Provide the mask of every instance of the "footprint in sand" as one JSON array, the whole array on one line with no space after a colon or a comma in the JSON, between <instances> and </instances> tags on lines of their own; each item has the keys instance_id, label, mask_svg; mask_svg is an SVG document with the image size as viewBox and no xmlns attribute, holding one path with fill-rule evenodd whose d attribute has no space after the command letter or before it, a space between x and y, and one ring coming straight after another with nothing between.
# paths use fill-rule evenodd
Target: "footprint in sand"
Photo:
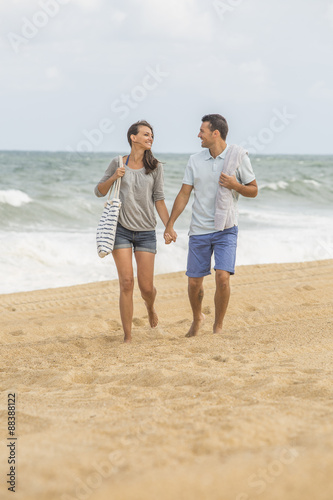
<instances>
[{"instance_id":1,"label":"footprint in sand","mask_svg":"<svg viewBox=\"0 0 333 500\"><path fill-rule=\"evenodd\" d=\"M315 288L309 285L303 285L305 286L301 286L295 287L295 289L296 291L301 292L305 290L307 291L311 291L315 290Z\"/></svg>"},{"instance_id":2,"label":"footprint in sand","mask_svg":"<svg viewBox=\"0 0 333 500\"><path fill-rule=\"evenodd\" d=\"M133 318L133 324L136 326L143 326L145 325L145 321L143 319L137 318Z\"/></svg>"},{"instance_id":3,"label":"footprint in sand","mask_svg":"<svg viewBox=\"0 0 333 500\"><path fill-rule=\"evenodd\" d=\"M303 285L303 289L309 291L315 290L315 288L309 285L305 285L304 287Z\"/></svg>"},{"instance_id":4,"label":"footprint in sand","mask_svg":"<svg viewBox=\"0 0 333 500\"><path fill-rule=\"evenodd\" d=\"M188 319L184 319L177 321L176 325L177 324L181 324L188 323L191 321Z\"/></svg>"},{"instance_id":5,"label":"footprint in sand","mask_svg":"<svg viewBox=\"0 0 333 500\"><path fill-rule=\"evenodd\" d=\"M228 360L228 358L223 358L223 357L219 355L220 356L216 356L212 358L214 360L218 362L227 362Z\"/></svg>"},{"instance_id":6,"label":"footprint in sand","mask_svg":"<svg viewBox=\"0 0 333 500\"><path fill-rule=\"evenodd\" d=\"M15 336L19 336L24 335L24 331L22 330L15 330L17 331L8 332L12 335Z\"/></svg>"},{"instance_id":7,"label":"footprint in sand","mask_svg":"<svg viewBox=\"0 0 333 500\"><path fill-rule=\"evenodd\" d=\"M73 345L79 348L80 349L86 349L86 342L84 340L80 339L79 339L74 342L73 341Z\"/></svg>"},{"instance_id":8,"label":"footprint in sand","mask_svg":"<svg viewBox=\"0 0 333 500\"><path fill-rule=\"evenodd\" d=\"M108 320L107 323L110 329L116 331L120 330L121 329L121 325L118 321L114 320ZM135 319L137 319L136 317Z\"/></svg>"}]
</instances>

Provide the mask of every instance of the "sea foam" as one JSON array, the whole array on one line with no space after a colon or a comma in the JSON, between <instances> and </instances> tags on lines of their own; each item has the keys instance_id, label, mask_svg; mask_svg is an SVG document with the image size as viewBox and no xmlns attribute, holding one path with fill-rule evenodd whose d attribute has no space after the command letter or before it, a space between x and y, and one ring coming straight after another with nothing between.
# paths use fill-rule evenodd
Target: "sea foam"
<instances>
[{"instance_id":1,"label":"sea foam","mask_svg":"<svg viewBox=\"0 0 333 500\"><path fill-rule=\"evenodd\" d=\"M14 207L20 207L24 205L33 201L27 194L19 190L14 189L10 189L8 190L0 190L0 203L10 205Z\"/></svg>"},{"instance_id":2,"label":"sea foam","mask_svg":"<svg viewBox=\"0 0 333 500\"><path fill-rule=\"evenodd\" d=\"M111 255L101 259L97 255L95 238L97 225L102 211L104 200L94 196L94 187L101 177L110 161L117 153L83 154L76 158L68 160L66 153L30 152L2 152L0 156L1 167L0 190L0 274L3 278L0 282L0 293L7 293L117 279L117 270ZM333 239L330 230L333 213L333 157L264 156L251 158L260 191L255 199L239 196L239 232L236 265L258 264L326 259L333 258ZM158 220L157 231L158 249L155 262L155 274L180 271L185 272L187 258L188 232L191 216L192 194L187 206L174 225L178 235L177 244L165 245L163 238L164 225ZM188 155L182 154L160 154L159 159L163 162L165 202L170 211L181 186ZM133 266L136 271L135 260L133 256Z\"/></svg>"}]
</instances>

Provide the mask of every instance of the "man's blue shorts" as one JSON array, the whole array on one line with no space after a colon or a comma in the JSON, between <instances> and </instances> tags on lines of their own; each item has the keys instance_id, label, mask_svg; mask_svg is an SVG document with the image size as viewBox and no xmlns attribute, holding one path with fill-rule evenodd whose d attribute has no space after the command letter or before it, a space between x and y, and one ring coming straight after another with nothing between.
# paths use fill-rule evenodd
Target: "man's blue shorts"
<instances>
[{"instance_id":1,"label":"man's blue shorts","mask_svg":"<svg viewBox=\"0 0 333 500\"><path fill-rule=\"evenodd\" d=\"M214 251L215 264L214 269L226 271L233 275L235 271L236 250L237 246L238 226L234 227L212 233L200 235L191 235L189 238L189 247L186 276L197 278L211 274L211 258Z\"/></svg>"}]
</instances>

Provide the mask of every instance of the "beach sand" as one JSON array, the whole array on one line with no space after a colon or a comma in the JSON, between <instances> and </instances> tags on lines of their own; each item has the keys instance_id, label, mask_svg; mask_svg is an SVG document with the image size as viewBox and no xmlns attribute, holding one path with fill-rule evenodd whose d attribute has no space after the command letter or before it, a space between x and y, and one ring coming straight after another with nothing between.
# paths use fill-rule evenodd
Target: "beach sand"
<instances>
[{"instance_id":1,"label":"beach sand","mask_svg":"<svg viewBox=\"0 0 333 500\"><path fill-rule=\"evenodd\" d=\"M124 344L118 309L118 282L114 281L0 296L1 319L0 498L60 500L150 500L154 499L201 500L321 500L333 498L333 463L332 334L333 260L270 265L239 266L231 279L232 293L222 336L212 335L214 275L205 278L204 309L206 320L198 338L184 338L191 323L191 312L187 296L187 280L183 272L156 276L158 295L156 307L161 321L156 329L149 328L145 308L136 285L133 339L132 345ZM7 394L16 393L16 494L7 491L6 476L8 470Z\"/></svg>"}]
</instances>

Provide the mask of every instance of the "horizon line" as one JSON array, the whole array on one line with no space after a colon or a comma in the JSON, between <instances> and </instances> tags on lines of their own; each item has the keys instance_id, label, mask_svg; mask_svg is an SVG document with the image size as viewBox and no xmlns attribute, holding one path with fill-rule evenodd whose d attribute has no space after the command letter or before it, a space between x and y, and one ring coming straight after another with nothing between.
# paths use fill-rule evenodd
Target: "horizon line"
<instances>
[{"instance_id":1,"label":"horizon line","mask_svg":"<svg viewBox=\"0 0 333 500\"><path fill-rule=\"evenodd\" d=\"M95 151L87 152L69 151L58 149L60 150L36 149L0 149L0 153L13 153L17 152L22 153L62 153L70 155L87 155L110 154L119 154L119 151ZM248 153L252 156L333 156L333 152L331 153L276 153ZM192 155L200 151L192 152L178 152L154 151L154 154L158 155L159 154L165 155L169 154Z\"/></svg>"}]
</instances>

